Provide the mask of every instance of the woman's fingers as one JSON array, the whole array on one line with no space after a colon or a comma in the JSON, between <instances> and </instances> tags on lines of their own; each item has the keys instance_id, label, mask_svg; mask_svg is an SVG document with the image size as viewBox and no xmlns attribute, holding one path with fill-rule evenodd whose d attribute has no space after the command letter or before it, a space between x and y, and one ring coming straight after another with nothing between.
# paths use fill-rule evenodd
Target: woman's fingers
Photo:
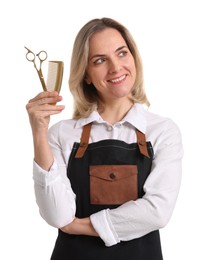
<instances>
[{"instance_id":1,"label":"woman's fingers","mask_svg":"<svg viewBox=\"0 0 213 260\"><path fill-rule=\"evenodd\" d=\"M42 92L38 94L38 95L31 99L29 101L27 105L27 109L29 107L40 105L47 104L56 104L56 103L61 101L62 99L62 98L58 93L54 91L55 92L51 92L45 91L47 92Z\"/></svg>"},{"instance_id":2,"label":"woman's fingers","mask_svg":"<svg viewBox=\"0 0 213 260\"><path fill-rule=\"evenodd\" d=\"M27 108L28 113L30 113L34 111L60 111L64 109L64 106L62 105L55 105L47 103L43 103L42 101L38 101L36 106L34 103L28 103L26 106L26 110Z\"/></svg>"},{"instance_id":3,"label":"woman's fingers","mask_svg":"<svg viewBox=\"0 0 213 260\"><path fill-rule=\"evenodd\" d=\"M62 99L61 95L60 97L57 92L42 92L35 96L34 98L30 99L26 107L29 117L32 129L37 132L44 128L45 132L48 128L50 117L51 116L59 113L64 109L64 105L55 105L62 100Z\"/></svg>"}]
</instances>

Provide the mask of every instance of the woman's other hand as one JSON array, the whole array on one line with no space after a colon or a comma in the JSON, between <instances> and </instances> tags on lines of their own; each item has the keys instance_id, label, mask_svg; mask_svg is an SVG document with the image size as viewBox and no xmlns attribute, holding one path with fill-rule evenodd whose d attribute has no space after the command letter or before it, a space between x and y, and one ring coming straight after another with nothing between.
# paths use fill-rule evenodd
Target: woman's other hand
<instances>
[{"instance_id":1,"label":"woman's other hand","mask_svg":"<svg viewBox=\"0 0 213 260\"><path fill-rule=\"evenodd\" d=\"M95 236L99 236L98 234L93 227L89 217L88 218L84 218L80 219L81 218L76 218L69 224L64 227L61 228L61 229L64 233L76 235L82 235Z\"/></svg>"}]
</instances>

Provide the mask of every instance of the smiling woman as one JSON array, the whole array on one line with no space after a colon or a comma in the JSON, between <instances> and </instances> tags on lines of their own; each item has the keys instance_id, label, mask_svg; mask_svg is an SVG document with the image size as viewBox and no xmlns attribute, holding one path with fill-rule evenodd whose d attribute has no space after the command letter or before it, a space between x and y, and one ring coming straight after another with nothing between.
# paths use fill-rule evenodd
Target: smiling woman
<instances>
[{"instance_id":1,"label":"smiling woman","mask_svg":"<svg viewBox=\"0 0 213 260\"><path fill-rule=\"evenodd\" d=\"M112 106L112 102L122 102L124 106L130 107L132 105L131 96L131 91L135 81L136 75L136 70L135 66L134 59L130 51L126 45L125 41L121 34L115 29L106 29L101 32L99 32L93 35L90 40L89 62L86 73L86 80L87 84L93 84L98 92L98 95L106 107L108 103Z\"/></svg>"},{"instance_id":2,"label":"smiling woman","mask_svg":"<svg viewBox=\"0 0 213 260\"><path fill-rule=\"evenodd\" d=\"M90 20L79 32L74 44L69 83L74 98L75 108L73 119L64 120L54 125L48 130L50 116L61 112L65 107L56 104L63 99L57 92L42 92L28 102L27 109L30 119L33 134L35 155L34 166L34 175L36 199L42 216L49 224L59 229L58 235L51 259L58 260L79 259L83 260L106 259L163 260L159 230L166 225L172 214L180 187L182 151L181 135L177 126L172 120L151 113L144 109L143 104L149 104L144 89L142 67L139 54L134 41L126 28L114 20L107 18Z\"/></svg>"},{"instance_id":3,"label":"smiling woman","mask_svg":"<svg viewBox=\"0 0 213 260\"><path fill-rule=\"evenodd\" d=\"M103 74L102 64L108 71L109 75L105 76L104 80L114 80L115 83L121 75L126 78L125 76L131 77L134 84L132 85L130 98L131 100L149 105L149 102L146 96L143 83L143 70L139 52L134 40L128 30L122 25L112 19L105 18L101 19L95 19L86 24L77 35L74 45L71 64L70 79L69 81L70 85L70 89L74 97L75 110L74 111L74 117L77 118L84 116L88 116L91 112L95 110L97 106L97 101L101 102L100 96L98 94L97 90L88 74L92 68L94 72L99 71ZM123 72L121 71L112 76L116 70L122 68L116 68L116 66L127 66L126 61L131 62L127 65L133 67L132 76L128 70L128 74L120 74Z\"/></svg>"}]
</instances>

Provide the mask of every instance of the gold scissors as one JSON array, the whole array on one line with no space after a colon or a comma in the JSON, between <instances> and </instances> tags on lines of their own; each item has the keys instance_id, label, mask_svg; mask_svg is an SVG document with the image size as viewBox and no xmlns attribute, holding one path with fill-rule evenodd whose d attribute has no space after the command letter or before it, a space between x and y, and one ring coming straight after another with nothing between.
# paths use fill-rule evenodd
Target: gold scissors
<instances>
[{"instance_id":1,"label":"gold scissors","mask_svg":"<svg viewBox=\"0 0 213 260\"><path fill-rule=\"evenodd\" d=\"M26 48L28 52L26 54L26 59L31 62L33 62L35 68L37 72L41 83L44 91L47 91L47 89L44 79L41 67L43 62L44 61L46 60L48 56L46 51L40 51L39 53L35 54L30 50L26 47L24 48ZM37 56L40 62L39 68L37 68L36 61L36 56Z\"/></svg>"}]
</instances>

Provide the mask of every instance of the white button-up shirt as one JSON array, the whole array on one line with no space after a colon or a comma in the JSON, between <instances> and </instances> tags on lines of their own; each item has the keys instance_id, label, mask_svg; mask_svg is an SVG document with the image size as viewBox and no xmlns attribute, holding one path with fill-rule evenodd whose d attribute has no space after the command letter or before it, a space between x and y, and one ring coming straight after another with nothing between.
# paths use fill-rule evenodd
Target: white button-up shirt
<instances>
[{"instance_id":1,"label":"white button-up shirt","mask_svg":"<svg viewBox=\"0 0 213 260\"><path fill-rule=\"evenodd\" d=\"M81 135L83 126L93 121L89 143L97 142L104 139L115 139L124 141L127 143L133 143L137 141L136 137L135 128L146 134L146 140L151 142L154 150L154 158L151 171L144 185L145 196L134 201L130 201L112 210L108 209L98 212L90 216L92 224L106 246L111 246L121 241L125 241L140 237L152 231L157 230L165 226L171 217L175 204L179 190L181 179L181 161L183 153L180 131L175 123L170 119L162 117L145 110L141 104L135 103L126 116L119 122L113 125L109 124L102 119L98 112L94 111L89 117L76 120L72 119L61 121L50 128L49 133L49 141L54 157L54 162L49 172L45 171L34 162L33 175L36 199L42 217L51 225L55 227L60 228L68 224L74 219L76 210L75 195L71 188L69 180L67 177L67 167L69 158L74 142L79 142Z\"/></svg>"}]
</instances>

